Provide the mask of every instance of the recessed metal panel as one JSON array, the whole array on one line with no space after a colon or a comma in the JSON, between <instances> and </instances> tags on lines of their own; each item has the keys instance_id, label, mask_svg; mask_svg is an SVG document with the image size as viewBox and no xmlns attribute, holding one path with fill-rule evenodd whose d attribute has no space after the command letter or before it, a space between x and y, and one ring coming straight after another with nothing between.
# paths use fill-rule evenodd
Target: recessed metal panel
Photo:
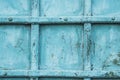
<instances>
[{"instance_id":1,"label":"recessed metal panel","mask_svg":"<svg viewBox=\"0 0 120 80\"><path fill-rule=\"evenodd\" d=\"M120 44L119 46L120 39L120 35L119 37L120 31L120 25L118 24L96 24L92 26L92 44L93 42L92 47L92 62L93 70L119 70L120 68Z\"/></svg>"},{"instance_id":2,"label":"recessed metal panel","mask_svg":"<svg viewBox=\"0 0 120 80\"><path fill-rule=\"evenodd\" d=\"M0 69L3 70L9 70L24 69L29 69L30 65L30 29L29 25L0 25Z\"/></svg>"},{"instance_id":3,"label":"recessed metal panel","mask_svg":"<svg viewBox=\"0 0 120 80\"><path fill-rule=\"evenodd\" d=\"M97 16L119 16L120 14L120 9L119 4L120 6L120 0L92 0L92 15Z\"/></svg>"},{"instance_id":4,"label":"recessed metal panel","mask_svg":"<svg viewBox=\"0 0 120 80\"><path fill-rule=\"evenodd\" d=\"M40 15L43 16L78 16L83 15L83 10L84 6L83 2L84 4L84 0L73 0L75 1L71 0L41 0L40 5Z\"/></svg>"},{"instance_id":5,"label":"recessed metal panel","mask_svg":"<svg viewBox=\"0 0 120 80\"><path fill-rule=\"evenodd\" d=\"M49 69L52 70L50 69L54 70L56 69L65 70L82 70L83 68L83 56L82 52L83 48L83 29L82 25L42 25L40 28L40 69L49 70Z\"/></svg>"}]
</instances>

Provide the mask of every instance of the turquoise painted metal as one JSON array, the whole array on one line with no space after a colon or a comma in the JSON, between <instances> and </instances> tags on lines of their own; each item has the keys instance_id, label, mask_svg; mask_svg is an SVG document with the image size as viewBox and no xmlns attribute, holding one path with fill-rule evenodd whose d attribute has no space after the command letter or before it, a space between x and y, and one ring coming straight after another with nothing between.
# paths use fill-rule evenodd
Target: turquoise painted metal
<instances>
[{"instance_id":1,"label":"turquoise painted metal","mask_svg":"<svg viewBox=\"0 0 120 80\"><path fill-rule=\"evenodd\" d=\"M119 6L120 4L120 0L0 0L0 80L120 80L120 36L119 38L120 32L120 10Z\"/></svg>"}]
</instances>

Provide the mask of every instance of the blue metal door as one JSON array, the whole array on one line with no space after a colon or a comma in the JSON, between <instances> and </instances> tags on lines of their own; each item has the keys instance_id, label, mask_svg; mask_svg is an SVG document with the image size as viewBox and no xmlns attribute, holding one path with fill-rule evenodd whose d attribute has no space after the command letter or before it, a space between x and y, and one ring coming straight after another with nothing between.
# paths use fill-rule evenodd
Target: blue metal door
<instances>
[{"instance_id":1,"label":"blue metal door","mask_svg":"<svg viewBox=\"0 0 120 80\"><path fill-rule=\"evenodd\" d=\"M120 10L119 6L120 4L120 0L0 0L0 80L120 80L120 49L120 23Z\"/></svg>"}]
</instances>

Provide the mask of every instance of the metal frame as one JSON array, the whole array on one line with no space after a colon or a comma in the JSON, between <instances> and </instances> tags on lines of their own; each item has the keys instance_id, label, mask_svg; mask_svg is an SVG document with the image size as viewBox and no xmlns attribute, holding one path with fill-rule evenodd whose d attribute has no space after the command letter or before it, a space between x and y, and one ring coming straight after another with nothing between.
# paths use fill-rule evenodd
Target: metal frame
<instances>
[{"instance_id":1,"label":"metal frame","mask_svg":"<svg viewBox=\"0 0 120 80\"><path fill-rule=\"evenodd\" d=\"M0 24L64 24L79 23L120 23L120 17L116 17L108 16L109 17L105 16L73 16L67 17L69 16L54 17L43 17L29 16L18 16L20 17L14 16L9 17L7 16L0 16Z\"/></svg>"},{"instance_id":2,"label":"metal frame","mask_svg":"<svg viewBox=\"0 0 120 80\"><path fill-rule=\"evenodd\" d=\"M95 71L86 70L84 71L80 71L76 70L78 71L74 70L0 70L0 77L31 77L35 78L40 77L66 77L81 78L87 79L94 78L119 78L120 76L120 71L100 71L102 70L98 71L99 70Z\"/></svg>"},{"instance_id":3,"label":"metal frame","mask_svg":"<svg viewBox=\"0 0 120 80\"><path fill-rule=\"evenodd\" d=\"M38 60L39 46L39 24L36 24L32 23L31 26L31 70L38 70L38 64L39 60ZM39 15L39 0L32 0L32 16L38 17ZM32 77L31 80L38 80L38 78Z\"/></svg>"},{"instance_id":4,"label":"metal frame","mask_svg":"<svg viewBox=\"0 0 120 80\"><path fill-rule=\"evenodd\" d=\"M85 22L84 25L84 70L86 70L90 71L91 69L90 55L90 42L91 28L91 23L87 22ZM85 2L84 6L85 4L84 9L84 16L91 16L91 0L85 0L84 4ZM91 80L91 78L84 78L84 80Z\"/></svg>"},{"instance_id":5,"label":"metal frame","mask_svg":"<svg viewBox=\"0 0 120 80\"><path fill-rule=\"evenodd\" d=\"M9 16L11 17L5 16L0 16L0 24L31 24L31 70L0 70L0 76L3 77L14 77L12 76L19 77L31 77L32 80L37 80L39 76L40 77L73 77L84 78L84 80L90 80L92 78L102 78L107 77L111 78L120 77L120 71L91 71L90 51L90 46L89 46L91 39L91 24L94 23L120 23L120 17L116 17L108 16L109 17L103 16L91 16L91 0L85 0L84 14L83 18L82 16L74 16L66 17L68 16L54 17L40 17L39 14L39 0L31 0L32 2L32 16L18 16L20 17L14 16ZM84 25L84 71L80 71L66 70L60 71L62 70L55 70L51 71L47 70L40 70L38 69L38 65L39 41L39 24L72 24L74 23L78 24L83 23Z\"/></svg>"}]
</instances>

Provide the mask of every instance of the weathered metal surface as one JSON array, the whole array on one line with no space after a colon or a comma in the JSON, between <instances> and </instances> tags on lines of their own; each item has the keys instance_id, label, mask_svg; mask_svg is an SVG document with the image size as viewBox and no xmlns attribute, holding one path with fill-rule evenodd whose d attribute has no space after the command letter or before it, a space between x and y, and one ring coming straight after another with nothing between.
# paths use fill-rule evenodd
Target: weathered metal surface
<instances>
[{"instance_id":1,"label":"weathered metal surface","mask_svg":"<svg viewBox=\"0 0 120 80\"><path fill-rule=\"evenodd\" d=\"M40 11L40 15L45 17L48 16L79 16L83 15L84 0L73 0L75 1L71 0L41 0L40 4L41 6Z\"/></svg>"},{"instance_id":2,"label":"weathered metal surface","mask_svg":"<svg viewBox=\"0 0 120 80\"><path fill-rule=\"evenodd\" d=\"M119 46L120 38L119 36L120 32L120 23L120 18L119 16L120 12L119 8L120 2L119 0L0 0L0 40L0 80L120 80L120 44Z\"/></svg>"},{"instance_id":3,"label":"weathered metal surface","mask_svg":"<svg viewBox=\"0 0 120 80\"><path fill-rule=\"evenodd\" d=\"M120 45L118 44L120 40L119 33L120 35L120 29L119 24L96 24L92 26L95 26L91 29L93 30L92 32L93 48L94 46L92 60L93 66L93 70L119 70L120 66L120 51L119 53L120 49ZM102 35L101 33L102 31Z\"/></svg>"},{"instance_id":4,"label":"weathered metal surface","mask_svg":"<svg viewBox=\"0 0 120 80\"><path fill-rule=\"evenodd\" d=\"M83 68L83 55L82 53L83 49L82 45L83 47L83 27L80 27L83 25L41 25L40 30L40 69L44 69L45 71L45 69L52 70L50 69L54 70L57 69L62 70L60 69L67 70L82 70ZM72 62L71 60L72 58Z\"/></svg>"},{"instance_id":5,"label":"weathered metal surface","mask_svg":"<svg viewBox=\"0 0 120 80\"><path fill-rule=\"evenodd\" d=\"M0 11L1 9L0 14L0 16L22 16L25 15L23 16L27 15L27 16L31 14L30 11L31 11L30 6L30 2L32 1L28 0L0 0L0 6L1 4Z\"/></svg>"},{"instance_id":6,"label":"weathered metal surface","mask_svg":"<svg viewBox=\"0 0 120 80\"><path fill-rule=\"evenodd\" d=\"M120 14L119 4L120 6L120 0L92 0L92 6L93 4L92 9L92 15L95 16L93 15L98 16L119 16Z\"/></svg>"},{"instance_id":7,"label":"weathered metal surface","mask_svg":"<svg viewBox=\"0 0 120 80\"><path fill-rule=\"evenodd\" d=\"M29 38L30 40L29 34L30 36L30 29L29 25L17 25L17 28L16 25L0 25L0 69L4 70L8 70L23 69L29 69L30 65L30 50L29 52L30 48L29 47L30 42Z\"/></svg>"},{"instance_id":8,"label":"weathered metal surface","mask_svg":"<svg viewBox=\"0 0 120 80\"><path fill-rule=\"evenodd\" d=\"M5 25L0 24L0 70L29 70L31 66L30 67L31 58L30 60L31 55L29 54L31 54L30 49L30 41L31 43L30 38L31 40L30 36L31 32L30 23L29 25L25 25L19 24L20 25L10 24L12 25L8 24L3 24ZM9 22L11 22L14 20L11 18L9 16L30 16L31 13L30 4L31 3L30 0L0 0L0 16L2 17L4 16L8 16L9 18L8 19ZM1 80L29 80L29 78L24 78L24 76L18 77L14 76L12 77L8 77L6 71L3 76L0 79ZM17 73L18 72L14 73L17 74Z\"/></svg>"}]
</instances>

